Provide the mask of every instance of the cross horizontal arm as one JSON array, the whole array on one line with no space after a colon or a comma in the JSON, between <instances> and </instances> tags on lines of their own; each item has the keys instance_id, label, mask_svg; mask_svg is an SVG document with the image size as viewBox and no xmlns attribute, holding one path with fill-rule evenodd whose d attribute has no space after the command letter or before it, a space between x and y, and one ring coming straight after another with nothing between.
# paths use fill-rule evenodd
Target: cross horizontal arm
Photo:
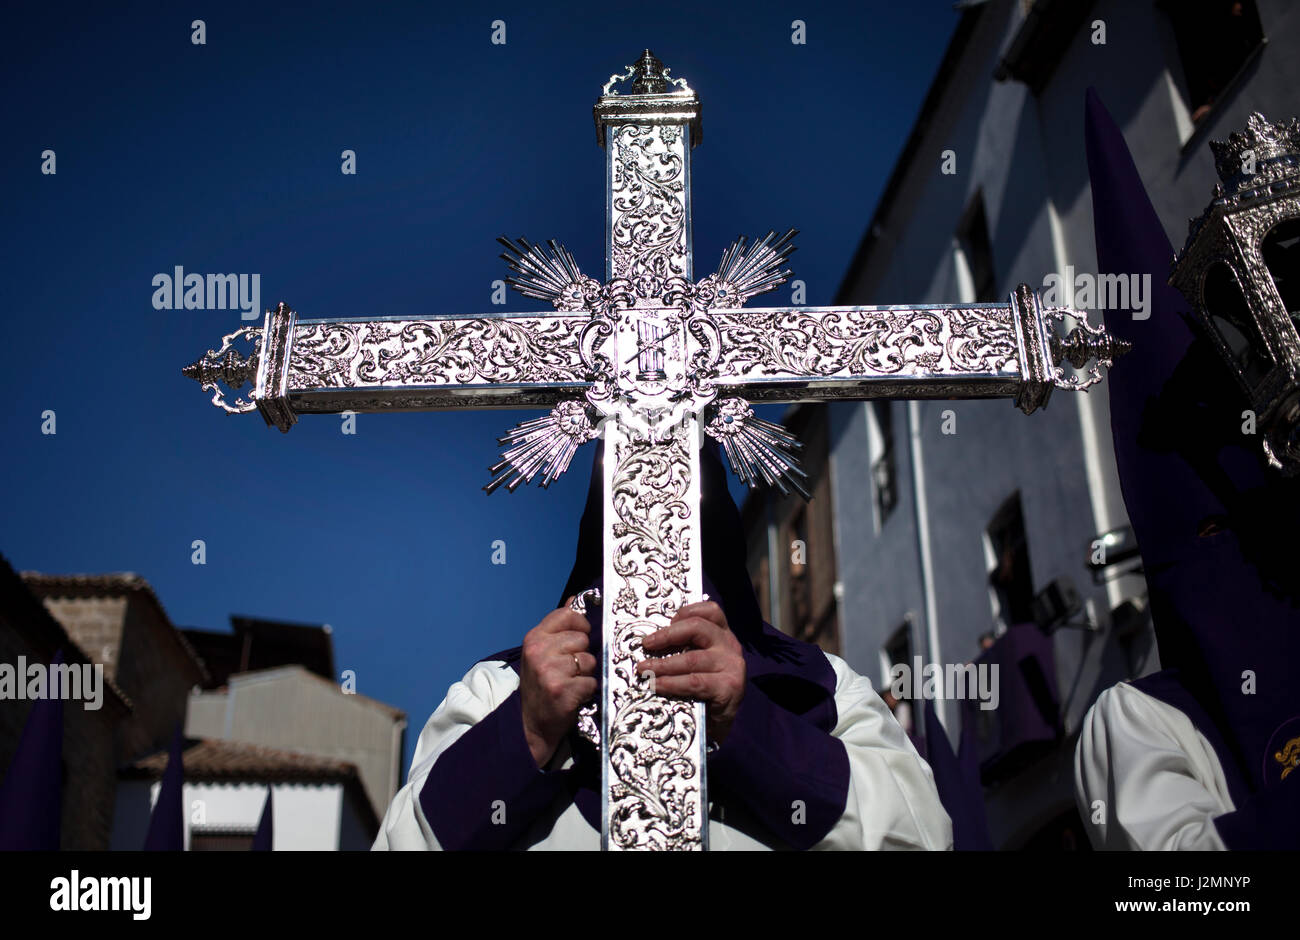
<instances>
[{"instance_id":1,"label":"cross horizontal arm","mask_svg":"<svg viewBox=\"0 0 1300 940\"><path fill-rule=\"evenodd\" d=\"M884 398L946 397L944 386L958 380L966 394L985 386L991 397L1014 394L1021 376L1014 325L1007 305L983 305L967 307L848 307L819 309L802 307L770 308L713 313L722 342L716 384L743 387L746 399L768 401L873 397L873 385Z\"/></svg>"},{"instance_id":2,"label":"cross horizontal arm","mask_svg":"<svg viewBox=\"0 0 1300 940\"><path fill-rule=\"evenodd\" d=\"M719 346L713 381L716 386L738 389L748 401L773 402L885 398L1015 398L1021 409L1030 412L1045 403L1053 385L1060 384L1059 362L1078 359L1073 346L1086 346L1098 333L1085 326L1064 343L1057 338L1049 322L1064 315L1082 318L1081 312L1040 308L1033 292L1022 286L1003 304L759 308L711 311Z\"/></svg>"},{"instance_id":3,"label":"cross horizontal arm","mask_svg":"<svg viewBox=\"0 0 1300 940\"><path fill-rule=\"evenodd\" d=\"M212 351L184 371L214 392L213 402L230 411L260 410L267 421L286 432L300 414L320 413L491 408L551 407L591 386L579 352L579 333L590 322L590 315L518 314L453 317L298 320L292 310L283 304L267 314L264 328L239 331L255 345L253 354L244 360L230 346L233 333L219 351ZM247 380L255 386L248 400L226 405L215 385L218 379L236 389Z\"/></svg>"}]
</instances>

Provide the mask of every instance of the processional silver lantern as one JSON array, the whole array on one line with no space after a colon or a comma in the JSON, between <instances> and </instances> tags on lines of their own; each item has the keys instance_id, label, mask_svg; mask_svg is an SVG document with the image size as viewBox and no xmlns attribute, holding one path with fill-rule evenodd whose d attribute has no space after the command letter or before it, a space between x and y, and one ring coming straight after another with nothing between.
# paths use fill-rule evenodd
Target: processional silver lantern
<instances>
[{"instance_id":1,"label":"processional silver lantern","mask_svg":"<svg viewBox=\"0 0 1300 940\"><path fill-rule=\"evenodd\" d=\"M1085 312L1043 305L1028 285L1019 285L1003 303L822 307L746 307L749 300L784 284L795 232L732 243L711 275L695 280L691 226L690 154L701 138L700 99L647 50L634 64L609 78L593 110L598 140L605 152L605 279L586 277L563 245L503 240L513 288L527 296L551 302L555 312L305 319L283 302L257 327L244 327L185 369L226 413L256 412L286 433L302 415L472 408L551 409L509 430L487 491L555 480L579 447L599 437L604 440L603 598L592 590L573 603L602 606L601 693L579 713L576 730L602 753L602 847L609 849L705 849L710 812L706 781L707 743L703 703L661 697L636 666L643 640L702 594L699 447L702 434L716 439L742 480L802 491L799 443L785 429L756 417L752 403L903 398L1008 398L1027 415L1045 407L1053 389L1080 390L1093 386L1127 345L1088 321ZM247 398L227 399L246 382L253 387ZM236 341L252 346L247 356L234 350Z\"/></svg>"},{"instance_id":2,"label":"processional silver lantern","mask_svg":"<svg viewBox=\"0 0 1300 940\"><path fill-rule=\"evenodd\" d=\"M1293 118L1289 124L1272 124L1259 113L1251 113L1244 131L1211 143L1219 180L1208 208L1190 223L1186 246L1175 259L1170 284L1180 290L1195 312L1198 321L1239 382L1256 417L1263 451L1270 465L1290 476L1300 472L1300 120Z\"/></svg>"}]
</instances>

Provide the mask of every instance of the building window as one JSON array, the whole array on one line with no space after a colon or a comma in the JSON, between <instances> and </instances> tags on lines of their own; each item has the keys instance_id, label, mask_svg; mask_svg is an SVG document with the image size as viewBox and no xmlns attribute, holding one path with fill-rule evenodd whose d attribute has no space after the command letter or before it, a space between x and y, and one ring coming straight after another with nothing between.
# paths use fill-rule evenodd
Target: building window
<instances>
[{"instance_id":1,"label":"building window","mask_svg":"<svg viewBox=\"0 0 1300 940\"><path fill-rule=\"evenodd\" d=\"M1033 599L1033 581L1020 496L1017 492L1003 504L990 522L985 534L985 547L990 566L989 581L994 617L1003 631L1014 624L1034 622Z\"/></svg>"},{"instance_id":2,"label":"building window","mask_svg":"<svg viewBox=\"0 0 1300 940\"><path fill-rule=\"evenodd\" d=\"M246 852L251 850L255 832L254 828L240 827L193 826L191 830L190 851L241 851Z\"/></svg>"},{"instance_id":3,"label":"building window","mask_svg":"<svg viewBox=\"0 0 1300 940\"><path fill-rule=\"evenodd\" d=\"M878 533L897 504L897 476L891 402L887 401L866 402L866 411L868 419L869 448L876 526Z\"/></svg>"},{"instance_id":4,"label":"building window","mask_svg":"<svg viewBox=\"0 0 1300 940\"><path fill-rule=\"evenodd\" d=\"M1188 109L1193 123L1199 122L1211 109L1262 42L1264 38L1255 0L1164 0L1159 4L1170 20L1185 80Z\"/></svg>"},{"instance_id":5,"label":"building window","mask_svg":"<svg viewBox=\"0 0 1300 940\"><path fill-rule=\"evenodd\" d=\"M982 193L977 193L959 224L954 243L954 258L957 270L958 289L962 302L972 302L983 303L997 300L997 282L991 247L991 242Z\"/></svg>"}]
</instances>

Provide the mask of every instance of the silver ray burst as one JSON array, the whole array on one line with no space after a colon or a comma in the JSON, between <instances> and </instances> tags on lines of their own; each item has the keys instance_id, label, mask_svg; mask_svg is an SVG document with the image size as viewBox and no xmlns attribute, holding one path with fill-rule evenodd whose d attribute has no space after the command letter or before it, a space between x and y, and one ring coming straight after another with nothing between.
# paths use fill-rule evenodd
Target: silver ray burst
<instances>
[{"instance_id":1,"label":"silver ray burst","mask_svg":"<svg viewBox=\"0 0 1300 940\"><path fill-rule=\"evenodd\" d=\"M510 445L499 462L489 469L494 479L483 488L490 494L505 482L509 492L530 481L540 472L542 476L541 485L544 489L566 471L574 454L579 446L600 435L591 417L589 407L581 401L568 400L560 403L546 416L521 423L497 441L502 445Z\"/></svg>"},{"instance_id":2,"label":"silver ray burst","mask_svg":"<svg viewBox=\"0 0 1300 940\"><path fill-rule=\"evenodd\" d=\"M803 445L782 426L757 418L751 406L741 398L720 399L713 405L713 415L704 428L706 433L721 444L733 470L742 481L754 489L759 481L778 488L785 495L791 487L805 499L812 498L804 485L807 475L800 465L796 453Z\"/></svg>"}]
</instances>

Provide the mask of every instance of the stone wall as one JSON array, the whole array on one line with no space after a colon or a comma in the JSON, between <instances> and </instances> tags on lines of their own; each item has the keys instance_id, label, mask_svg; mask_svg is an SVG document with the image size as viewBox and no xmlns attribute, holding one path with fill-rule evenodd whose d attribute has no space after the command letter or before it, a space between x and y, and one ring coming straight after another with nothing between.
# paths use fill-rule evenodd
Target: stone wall
<instances>
[{"instance_id":1,"label":"stone wall","mask_svg":"<svg viewBox=\"0 0 1300 940\"><path fill-rule=\"evenodd\" d=\"M176 631L159 613L155 604L144 594L138 592L130 594L121 631L116 681L136 707L132 719L122 726L119 742L119 760L126 762L167 746L178 723L183 726L189 693L202 677L198 667L179 641Z\"/></svg>"}]
</instances>

